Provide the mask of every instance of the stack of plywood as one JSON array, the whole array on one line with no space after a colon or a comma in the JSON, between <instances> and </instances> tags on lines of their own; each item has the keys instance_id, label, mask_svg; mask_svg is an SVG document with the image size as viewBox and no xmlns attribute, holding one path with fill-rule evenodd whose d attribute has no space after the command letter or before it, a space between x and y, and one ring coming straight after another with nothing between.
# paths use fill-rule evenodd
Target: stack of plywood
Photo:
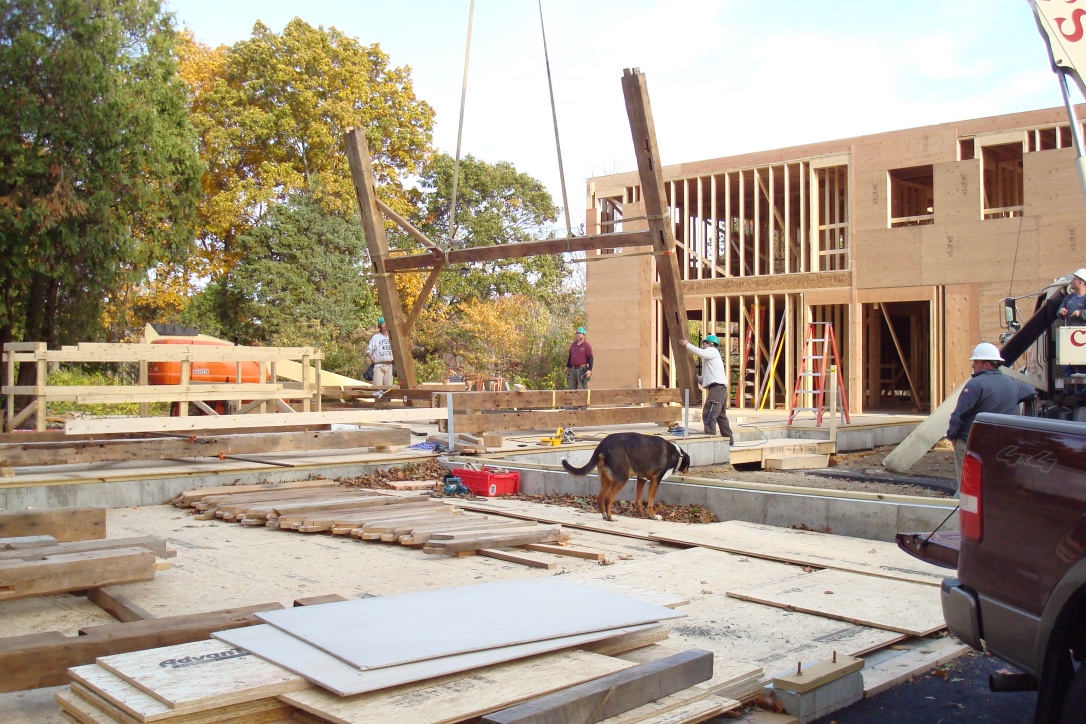
<instances>
[{"instance_id":1,"label":"stack of plywood","mask_svg":"<svg viewBox=\"0 0 1086 724\"><path fill-rule=\"evenodd\" d=\"M682 615L670 609L586 585L552 578L506 582L316 605L259 613L265 624L217 632L214 640L98 658L95 664L70 669L73 685L56 696L67 718L82 722L173 722L191 724L226 721L271 723L297 713L307 721L347 723L381 721L404 723L458 722L501 711L552 692L566 692L562 706L623 686L664 701L657 711L688 707L704 716L671 719L676 722L702 720L739 703L723 700L706 701L708 693L694 685L711 677L712 657L708 652L687 652L675 666L662 662L641 665L611 656L660 639L661 621ZM649 713L622 721L652 721ZM586 694L578 686L597 680ZM633 706L634 696L622 696Z\"/></svg>"},{"instance_id":2,"label":"stack of plywood","mask_svg":"<svg viewBox=\"0 0 1086 724\"><path fill-rule=\"evenodd\" d=\"M454 555L492 552L496 548L563 542L569 537L560 525L543 525L466 511L425 495L409 496L378 495L375 491L347 488L328 481L315 480L272 486L241 486L187 491L176 496L175 505L192 509L200 519L219 518L246 526L269 527L306 533L326 533L351 536L363 540L392 542L414 547L423 546L424 552ZM525 559L525 564L532 565L533 561Z\"/></svg>"}]
</instances>

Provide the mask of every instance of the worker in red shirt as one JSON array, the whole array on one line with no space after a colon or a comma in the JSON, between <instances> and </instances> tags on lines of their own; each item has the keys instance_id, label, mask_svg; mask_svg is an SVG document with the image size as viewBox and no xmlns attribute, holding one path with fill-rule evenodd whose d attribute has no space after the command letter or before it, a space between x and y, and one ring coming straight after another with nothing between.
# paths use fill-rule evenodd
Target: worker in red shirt
<instances>
[{"instance_id":1,"label":"worker in red shirt","mask_svg":"<svg viewBox=\"0 0 1086 724\"><path fill-rule=\"evenodd\" d=\"M578 327L575 334L575 339L570 349L566 367L567 377L567 385L569 389L587 389L592 374L593 360L593 353L591 345L586 340L586 328Z\"/></svg>"}]
</instances>

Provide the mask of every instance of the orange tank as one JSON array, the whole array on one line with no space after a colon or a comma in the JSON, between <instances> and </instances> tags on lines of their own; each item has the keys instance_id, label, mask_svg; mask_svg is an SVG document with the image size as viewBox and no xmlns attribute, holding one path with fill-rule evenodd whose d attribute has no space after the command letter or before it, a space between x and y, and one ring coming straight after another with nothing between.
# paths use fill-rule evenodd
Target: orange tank
<instances>
[{"instance_id":1,"label":"orange tank","mask_svg":"<svg viewBox=\"0 0 1086 724\"><path fill-rule=\"evenodd\" d=\"M259 364L255 362L241 362L241 380L237 379L238 365L234 362L195 362L191 364L190 378L192 382L237 383L259 383ZM150 362L148 366L148 385L178 385L181 380L181 362ZM227 343L187 338L160 338L153 341L152 344L181 344L219 346L234 346Z\"/></svg>"}]
</instances>

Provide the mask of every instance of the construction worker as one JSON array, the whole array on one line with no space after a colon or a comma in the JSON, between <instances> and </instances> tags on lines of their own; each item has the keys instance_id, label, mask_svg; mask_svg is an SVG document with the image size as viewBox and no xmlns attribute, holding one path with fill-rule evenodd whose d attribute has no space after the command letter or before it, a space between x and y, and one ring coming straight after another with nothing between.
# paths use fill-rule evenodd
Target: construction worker
<instances>
[{"instance_id":1,"label":"construction worker","mask_svg":"<svg viewBox=\"0 0 1086 724\"><path fill-rule=\"evenodd\" d=\"M719 349L719 338L714 334L708 334L702 339L700 349L684 339L684 345L687 350L702 359L702 372L701 383L706 392L702 413L703 429L706 434L714 435L719 424L721 437L728 437L730 445L734 445L734 438L726 412L728 404L728 383L722 358Z\"/></svg>"},{"instance_id":2,"label":"construction worker","mask_svg":"<svg viewBox=\"0 0 1086 724\"><path fill-rule=\"evenodd\" d=\"M994 344L983 342L976 346L970 359L972 364L972 375L963 388L951 417L946 437L953 443L957 486L960 491L962 468L970 429L977 415L983 412L1006 414L1018 414L1020 402L1036 398L1036 392L1032 386L1002 373L1000 368L1003 358Z\"/></svg>"},{"instance_id":3,"label":"construction worker","mask_svg":"<svg viewBox=\"0 0 1086 724\"><path fill-rule=\"evenodd\" d=\"M586 330L583 326L576 329L575 339L570 348L566 368L568 389L587 389L592 375L592 369L594 361L592 348L586 339Z\"/></svg>"},{"instance_id":4,"label":"construction worker","mask_svg":"<svg viewBox=\"0 0 1086 724\"><path fill-rule=\"evenodd\" d=\"M366 348L366 352L374 366L373 371L373 386L378 387L393 387L393 364L394 360L386 323L384 317L379 317L378 322L378 332L372 336Z\"/></svg>"}]
</instances>

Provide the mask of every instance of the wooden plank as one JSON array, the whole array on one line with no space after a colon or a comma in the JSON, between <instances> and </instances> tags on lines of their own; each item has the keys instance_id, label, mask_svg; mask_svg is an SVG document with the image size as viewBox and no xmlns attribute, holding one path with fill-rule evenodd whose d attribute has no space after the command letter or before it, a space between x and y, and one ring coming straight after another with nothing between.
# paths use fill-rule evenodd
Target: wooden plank
<instances>
[{"instance_id":1,"label":"wooden plank","mask_svg":"<svg viewBox=\"0 0 1086 724\"><path fill-rule=\"evenodd\" d=\"M113 550L133 547L144 548L155 554L157 558L166 559L176 556L176 550L168 548L166 539L155 536L138 536L132 537L59 543L51 547L8 551L0 551L0 562L14 560L35 561L62 554L88 553L95 551Z\"/></svg>"},{"instance_id":2,"label":"wooden plank","mask_svg":"<svg viewBox=\"0 0 1086 724\"><path fill-rule=\"evenodd\" d=\"M293 603L293 607L317 605L328 603L340 602L350 600L338 594L326 594L328 595L306 597L295 599Z\"/></svg>"},{"instance_id":3,"label":"wooden plank","mask_svg":"<svg viewBox=\"0 0 1086 724\"><path fill-rule=\"evenodd\" d=\"M454 412L470 410L530 410L572 407L612 406L642 404L681 404L682 400L678 390L670 388L639 389L613 388L609 389L575 390L542 390L433 393L434 406L446 406L445 397L452 395ZM476 445L490 447L485 440L479 440Z\"/></svg>"},{"instance_id":4,"label":"wooden plank","mask_svg":"<svg viewBox=\"0 0 1086 724\"><path fill-rule=\"evenodd\" d=\"M555 577L495 582L441 590L423 591L330 604L318 608L306 607L257 614L265 621L359 667L377 668L442 656L557 637L659 621L682 616L672 610ZM486 627L471 626L467 619L455 626L445 616L433 616L434 611L489 611L498 600L504 609L518 612L517 616L491 616ZM398 622L409 622L413 635L405 640Z\"/></svg>"},{"instance_id":5,"label":"wooden plank","mask_svg":"<svg viewBox=\"0 0 1086 724\"><path fill-rule=\"evenodd\" d=\"M785 562L853 572L873 576L923 583L938 587L946 576L946 569L917 560L904 553L892 542L867 540L738 521L725 522L693 527L679 534L651 535L651 539L669 543L704 547ZM464 505L465 509L472 509L486 512L486 508Z\"/></svg>"},{"instance_id":6,"label":"wooden plank","mask_svg":"<svg viewBox=\"0 0 1086 724\"><path fill-rule=\"evenodd\" d=\"M55 693L54 698L62 712L70 715L70 720L83 724L114 724L119 721L128 722L124 720L119 720L118 717L78 696L72 690L66 689Z\"/></svg>"},{"instance_id":7,"label":"wooden plank","mask_svg":"<svg viewBox=\"0 0 1086 724\"><path fill-rule=\"evenodd\" d=\"M124 583L153 580L155 571L155 555L144 548L121 548L121 549L57 555L34 561L17 560L0 562L0 600L5 600L82 590L95 587Z\"/></svg>"},{"instance_id":8,"label":"wooden plank","mask_svg":"<svg viewBox=\"0 0 1086 724\"><path fill-rule=\"evenodd\" d=\"M557 566L555 562L524 554L505 550L482 548L475 551L478 555L495 559L527 566L528 567L549 570L554 570Z\"/></svg>"},{"instance_id":9,"label":"wooden plank","mask_svg":"<svg viewBox=\"0 0 1086 724\"><path fill-rule=\"evenodd\" d=\"M31 536L25 536L5 538L0 538L0 552L19 551L28 549L48 547L57 545L57 541L52 535L33 535Z\"/></svg>"},{"instance_id":10,"label":"wooden plank","mask_svg":"<svg viewBox=\"0 0 1086 724\"><path fill-rule=\"evenodd\" d=\"M55 632L0 639L0 693L67 684L69 680L66 671L70 667L93 663L97 657L167 645L207 639L213 632L260 622L254 617L256 611L283 607L275 603L128 623L106 624L83 628L78 636L69 637ZM35 661L34 667L27 666L26 661Z\"/></svg>"},{"instance_id":11,"label":"wooden plank","mask_svg":"<svg viewBox=\"0 0 1086 724\"><path fill-rule=\"evenodd\" d=\"M604 559L604 554L600 552L574 548L566 546L543 544L527 544L523 546L528 551L540 552L599 561Z\"/></svg>"},{"instance_id":12,"label":"wooden plank","mask_svg":"<svg viewBox=\"0 0 1086 724\"><path fill-rule=\"evenodd\" d=\"M85 508L65 508L49 510L17 511L0 511L0 538L40 535L50 535L60 542L102 539L106 537L106 508L83 507Z\"/></svg>"},{"instance_id":13,"label":"wooden plank","mask_svg":"<svg viewBox=\"0 0 1086 724\"><path fill-rule=\"evenodd\" d=\"M181 492L172 500L175 506L182 508L191 506L193 502L201 500L206 497L217 495L231 495L258 492L270 492L292 490L317 487L324 487L334 483L328 480L308 480L283 483L274 483L200 488Z\"/></svg>"},{"instance_id":14,"label":"wooden plank","mask_svg":"<svg viewBox=\"0 0 1086 724\"><path fill-rule=\"evenodd\" d=\"M138 606L115 589L111 587L92 588L87 591L87 599L120 622L128 622L153 619L157 617Z\"/></svg>"},{"instance_id":15,"label":"wooden plank","mask_svg":"<svg viewBox=\"0 0 1086 724\"><path fill-rule=\"evenodd\" d=\"M281 700L338 724L359 724L363 722L395 722L399 724L447 724L474 717L506 706L630 667L628 662L579 651L546 654L528 659L489 667L464 674L456 674L343 699L318 688L282 695Z\"/></svg>"},{"instance_id":16,"label":"wooden plank","mask_svg":"<svg viewBox=\"0 0 1086 724\"><path fill-rule=\"evenodd\" d=\"M399 541L401 545L415 546L422 545L429 541L432 535L439 532L474 529L479 530L499 530L520 527L521 523L517 521L510 521L504 522L495 520L481 523L477 521L413 529L410 533L400 536Z\"/></svg>"},{"instance_id":17,"label":"wooden plank","mask_svg":"<svg viewBox=\"0 0 1086 724\"><path fill-rule=\"evenodd\" d=\"M205 430L228 430L235 427L261 427L271 429L278 427L312 424L356 424L443 420L447 418L447 410L438 408L390 408L385 409L320 412L307 412L288 414L278 413L189 417L115 418L92 420L73 420L66 423L65 432L72 434L98 434L118 432L130 433Z\"/></svg>"},{"instance_id":18,"label":"wooden plank","mask_svg":"<svg viewBox=\"0 0 1086 724\"><path fill-rule=\"evenodd\" d=\"M665 424L678 421L682 418L682 408L678 406L663 407L592 408L577 410L545 410L483 414L454 414L454 429L461 432L478 433L496 430L552 430L558 427L580 427L646 423Z\"/></svg>"},{"instance_id":19,"label":"wooden plank","mask_svg":"<svg viewBox=\"0 0 1086 724\"><path fill-rule=\"evenodd\" d=\"M952 637L925 640L914 649L880 662L874 663L868 661L863 669L864 691L865 697L871 697L969 652L972 648Z\"/></svg>"},{"instance_id":20,"label":"wooden plank","mask_svg":"<svg viewBox=\"0 0 1086 724\"><path fill-rule=\"evenodd\" d=\"M819 662L806 667L802 667L799 671L777 676L772 679L773 686L777 689L803 694L864 668L864 659L841 654L835 656L835 660Z\"/></svg>"},{"instance_id":21,"label":"wooden plank","mask_svg":"<svg viewBox=\"0 0 1086 724\"><path fill-rule=\"evenodd\" d=\"M677 692L711 678L713 670L713 655L710 651L693 649L656 661L643 664L565 689L483 717L482 724L548 724L555 721L576 721L591 724Z\"/></svg>"},{"instance_id":22,"label":"wooden plank","mask_svg":"<svg viewBox=\"0 0 1086 724\"><path fill-rule=\"evenodd\" d=\"M452 674L559 650L574 648L622 648L635 645L649 635L655 639L668 634L659 623L607 630L433 658L389 667L361 670L299 639L269 625L250 627L215 634L216 638L253 653L281 666L340 696L350 696Z\"/></svg>"},{"instance_id":23,"label":"wooden plank","mask_svg":"<svg viewBox=\"0 0 1086 724\"><path fill-rule=\"evenodd\" d=\"M728 597L741 599L877 628L920 636L925 636L945 628L938 591L927 585L826 569L748 588L727 590Z\"/></svg>"},{"instance_id":24,"label":"wooden plank","mask_svg":"<svg viewBox=\"0 0 1086 724\"><path fill-rule=\"evenodd\" d=\"M310 683L293 673L240 649L216 640L209 640L97 658L98 665L167 705L176 712L209 709L271 697L309 687Z\"/></svg>"},{"instance_id":25,"label":"wooden plank","mask_svg":"<svg viewBox=\"0 0 1086 724\"><path fill-rule=\"evenodd\" d=\"M471 538L445 541L437 541L433 538L440 534L434 534L423 549L425 553L442 554L455 554L467 551L474 551L485 548L518 546L531 543L554 542L560 541L564 537L568 537L568 533L543 526L539 526L539 531L510 532L504 531L480 534Z\"/></svg>"},{"instance_id":26,"label":"wooden plank","mask_svg":"<svg viewBox=\"0 0 1086 724\"><path fill-rule=\"evenodd\" d=\"M219 456L316 449L370 447L381 445L405 445L410 443L410 430L405 428L384 427L352 430L293 432L270 432L262 434L205 436L161 439L112 440L45 443L30 443L0 446L0 465L16 467L38 465L86 463L114 461Z\"/></svg>"},{"instance_id":27,"label":"wooden plank","mask_svg":"<svg viewBox=\"0 0 1086 724\"><path fill-rule=\"evenodd\" d=\"M444 256L446 264L460 264L580 251L603 249L629 248L653 245L653 239L648 233L635 231L548 240L541 240L446 251ZM386 271L401 271L431 267L440 259L431 252L385 259Z\"/></svg>"}]
</instances>

